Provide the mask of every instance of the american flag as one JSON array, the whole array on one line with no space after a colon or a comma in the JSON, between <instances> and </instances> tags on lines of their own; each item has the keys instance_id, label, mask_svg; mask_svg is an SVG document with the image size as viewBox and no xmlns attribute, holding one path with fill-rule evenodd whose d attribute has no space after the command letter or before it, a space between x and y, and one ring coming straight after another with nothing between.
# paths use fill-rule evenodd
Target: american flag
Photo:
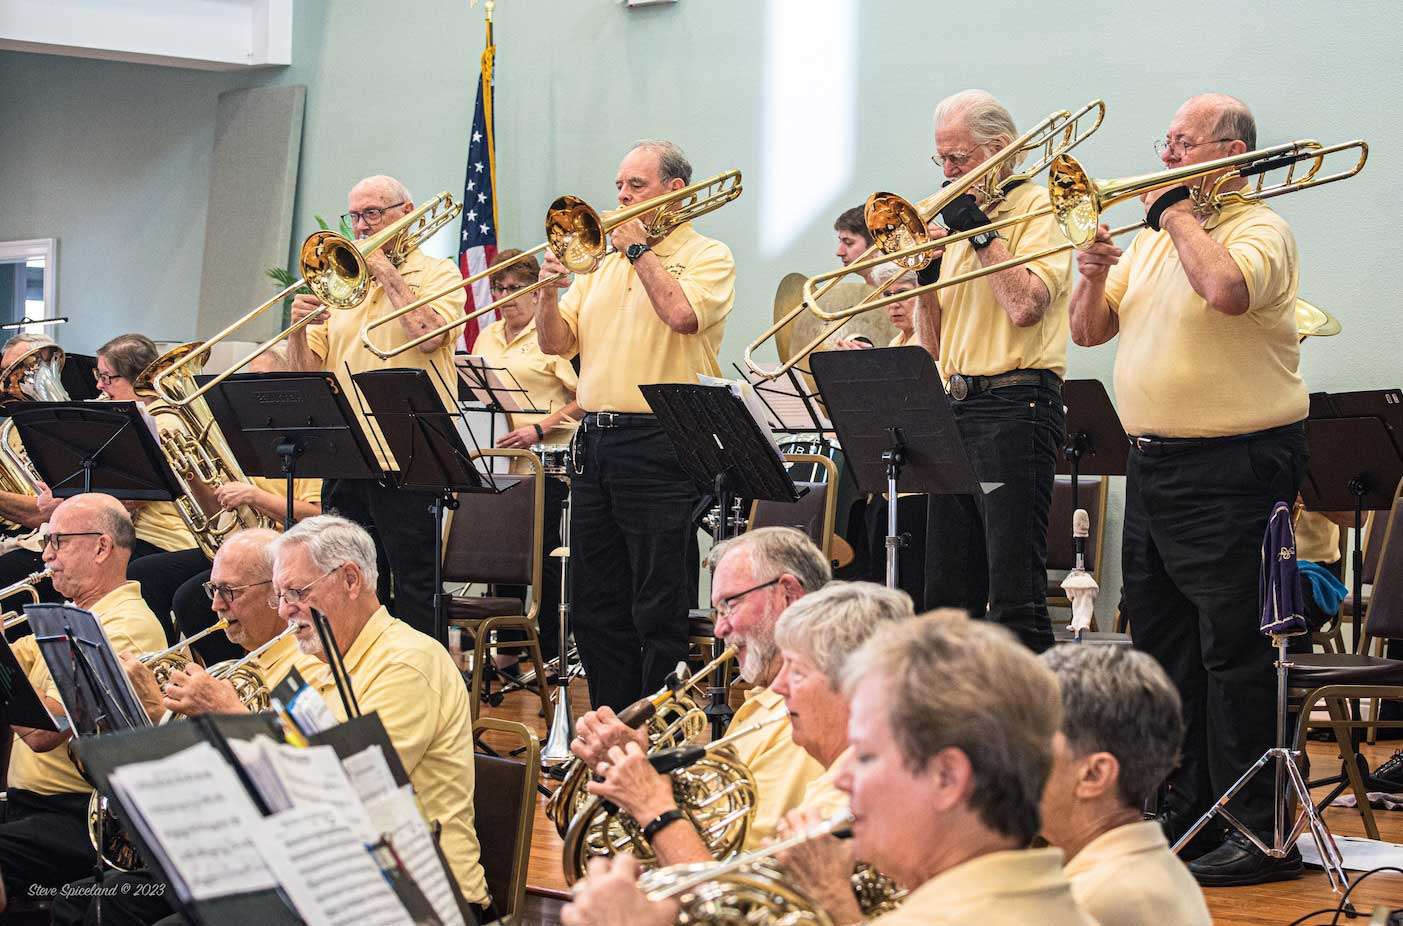
<instances>
[{"instance_id":1,"label":"american flag","mask_svg":"<svg viewBox=\"0 0 1403 926\"><path fill-rule=\"evenodd\" d=\"M497 230L495 184L495 150L493 136L493 65L495 49L492 38L492 25L489 17L487 25L487 43L481 58L481 69L469 142L459 246L459 267L464 276L478 272L490 265L497 252ZM489 278L483 278L474 283L467 291L466 311L472 312L476 306L485 305L491 300ZM465 326L463 347L470 352L480 330L497 318L494 311Z\"/></svg>"}]
</instances>

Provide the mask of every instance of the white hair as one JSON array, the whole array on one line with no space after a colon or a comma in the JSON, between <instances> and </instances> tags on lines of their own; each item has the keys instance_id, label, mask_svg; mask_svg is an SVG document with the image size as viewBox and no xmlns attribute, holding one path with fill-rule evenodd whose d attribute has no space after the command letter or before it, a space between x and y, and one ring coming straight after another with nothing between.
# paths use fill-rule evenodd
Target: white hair
<instances>
[{"instance_id":1,"label":"white hair","mask_svg":"<svg viewBox=\"0 0 1403 926\"><path fill-rule=\"evenodd\" d=\"M372 175L361 180L354 186L371 185L378 187L386 197L387 202L398 200L406 203L413 202L412 197L406 186L396 178L386 175Z\"/></svg>"},{"instance_id":2,"label":"white hair","mask_svg":"<svg viewBox=\"0 0 1403 926\"><path fill-rule=\"evenodd\" d=\"M917 283L917 278L914 271L906 270L898 265L890 263L886 263L879 266L872 271L873 281L884 287L897 283L909 283L914 287Z\"/></svg>"},{"instance_id":3,"label":"white hair","mask_svg":"<svg viewBox=\"0 0 1403 926\"><path fill-rule=\"evenodd\" d=\"M775 629L775 641L781 649L799 653L808 658L827 679L831 688L842 689L842 669L848 657L887 622L914 617L912 598L905 592L869 582L836 581L795 601L781 614Z\"/></svg>"},{"instance_id":4,"label":"white hair","mask_svg":"<svg viewBox=\"0 0 1403 926\"><path fill-rule=\"evenodd\" d=\"M280 536L273 544L274 556L278 555L286 546L295 545L304 548L317 569L327 572L347 563L353 563L360 571L370 589L376 586L378 574L375 544L369 533L361 526L337 515L323 514L300 521Z\"/></svg>"},{"instance_id":5,"label":"white hair","mask_svg":"<svg viewBox=\"0 0 1403 926\"><path fill-rule=\"evenodd\" d=\"M1002 142L1006 144L1018 136L1016 125L1009 111L989 92L977 89L968 89L942 99L934 108L933 123L935 128L955 122L958 116L959 121L968 128L976 144L983 145L995 142Z\"/></svg>"}]
</instances>

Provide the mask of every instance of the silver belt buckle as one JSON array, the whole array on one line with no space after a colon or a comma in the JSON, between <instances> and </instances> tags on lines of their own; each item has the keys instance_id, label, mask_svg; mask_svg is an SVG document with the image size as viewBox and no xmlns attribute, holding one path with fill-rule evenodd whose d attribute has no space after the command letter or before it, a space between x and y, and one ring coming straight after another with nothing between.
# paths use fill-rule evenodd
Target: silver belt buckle
<instances>
[{"instance_id":1,"label":"silver belt buckle","mask_svg":"<svg viewBox=\"0 0 1403 926\"><path fill-rule=\"evenodd\" d=\"M969 393L969 383L961 374L953 374L950 378L949 395L957 401L962 401L968 397Z\"/></svg>"},{"instance_id":2,"label":"silver belt buckle","mask_svg":"<svg viewBox=\"0 0 1403 926\"><path fill-rule=\"evenodd\" d=\"M1138 452L1145 453L1153 445L1154 439L1150 437L1141 436L1134 438L1134 445Z\"/></svg>"},{"instance_id":3,"label":"silver belt buckle","mask_svg":"<svg viewBox=\"0 0 1403 926\"><path fill-rule=\"evenodd\" d=\"M596 414L596 423L598 427L608 429L616 427L615 421L616 417L616 413L612 412L600 412Z\"/></svg>"}]
</instances>

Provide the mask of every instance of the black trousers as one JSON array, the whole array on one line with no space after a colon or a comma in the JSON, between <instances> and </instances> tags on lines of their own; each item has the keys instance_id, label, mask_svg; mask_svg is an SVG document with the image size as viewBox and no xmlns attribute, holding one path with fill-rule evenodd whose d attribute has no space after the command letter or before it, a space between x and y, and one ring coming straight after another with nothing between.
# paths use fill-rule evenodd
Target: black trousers
<instances>
[{"instance_id":1,"label":"black trousers","mask_svg":"<svg viewBox=\"0 0 1403 926\"><path fill-rule=\"evenodd\" d=\"M551 556L550 552L561 545L561 509L569 491L567 484L561 479L547 476L544 483L544 510L542 538L542 582L540 604L537 613L537 627L543 659L548 661L555 657L559 648L559 614L561 571L561 558ZM525 601L527 594L526 586L498 585L494 593L503 597L517 597ZM513 629L498 632L498 639L522 639L524 635Z\"/></svg>"},{"instance_id":2,"label":"black trousers","mask_svg":"<svg viewBox=\"0 0 1403 926\"><path fill-rule=\"evenodd\" d=\"M572 538L573 618L575 638L586 673L593 707L607 704L617 711L661 686L666 676L687 653L688 611L697 596L692 565L696 552L695 527L690 517L700 495L683 473L672 444L660 425L600 429L587 417L575 444L584 473L574 478Z\"/></svg>"},{"instance_id":3,"label":"black trousers","mask_svg":"<svg viewBox=\"0 0 1403 926\"><path fill-rule=\"evenodd\" d=\"M324 512L337 514L360 525L370 532L376 543L379 575L378 590L381 602L386 604L395 617L432 636L434 632L433 595L434 559L435 554L434 521L431 510L435 494L390 488L375 480L338 479L323 481L322 506Z\"/></svg>"},{"instance_id":4,"label":"black trousers","mask_svg":"<svg viewBox=\"0 0 1403 926\"><path fill-rule=\"evenodd\" d=\"M958 607L1007 627L1035 653L1050 648L1054 640L1047 608L1046 542L1057 456L1065 425L1059 378L1044 371L1043 383L1000 387L951 403L961 438L978 480L1003 484L999 488L980 496L932 495L927 508L925 608Z\"/></svg>"},{"instance_id":5,"label":"black trousers","mask_svg":"<svg viewBox=\"0 0 1403 926\"><path fill-rule=\"evenodd\" d=\"M1124 590L1135 645L1156 658L1179 688L1186 729L1181 764L1169 779L1168 809L1190 822L1197 817L1273 744L1275 729L1274 651L1269 640L1260 634L1258 588L1261 544L1273 504L1295 499L1307 458L1303 426L1299 423L1267 432L1130 451L1122 554ZM1264 836L1270 834L1273 781L1270 775L1258 775L1230 806L1233 813Z\"/></svg>"},{"instance_id":6,"label":"black trousers","mask_svg":"<svg viewBox=\"0 0 1403 926\"><path fill-rule=\"evenodd\" d=\"M42 795L12 787L7 794L4 823L0 823L0 866L7 896L14 898L30 896L30 885L52 888L86 877L94 870L95 855L88 838L87 821L88 794Z\"/></svg>"},{"instance_id":7,"label":"black trousers","mask_svg":"<svg viewBox=\"0 0 1403 926\"><path fill-rule=\"evenodd\" d=\"M140 582L142 597L165 628L169 643L174 643L179 631L171 616L178 591L190 579L201 574L208 575L212 563L198 547L170 552L163 551L132 558L128 566L126 578Z\"/></svg>"}]
</instances>

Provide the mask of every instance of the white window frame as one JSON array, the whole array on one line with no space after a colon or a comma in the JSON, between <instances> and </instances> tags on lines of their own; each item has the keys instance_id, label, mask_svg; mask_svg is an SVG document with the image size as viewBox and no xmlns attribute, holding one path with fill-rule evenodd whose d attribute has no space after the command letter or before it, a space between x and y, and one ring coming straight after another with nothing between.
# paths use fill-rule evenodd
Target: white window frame
<instances>
[{"instance_id":1,"label":"white window frame","mask_svg":"<svg viewBox=\"0 0 1403 926\"><path fill-rule=\"evenodd\" d=\"M43 257L45 270L43 288L43 318L54 318L57 313L57 238L42 238L5 241L0 241L0 262L17 262Z\"/></svg>"}]
</instances>

